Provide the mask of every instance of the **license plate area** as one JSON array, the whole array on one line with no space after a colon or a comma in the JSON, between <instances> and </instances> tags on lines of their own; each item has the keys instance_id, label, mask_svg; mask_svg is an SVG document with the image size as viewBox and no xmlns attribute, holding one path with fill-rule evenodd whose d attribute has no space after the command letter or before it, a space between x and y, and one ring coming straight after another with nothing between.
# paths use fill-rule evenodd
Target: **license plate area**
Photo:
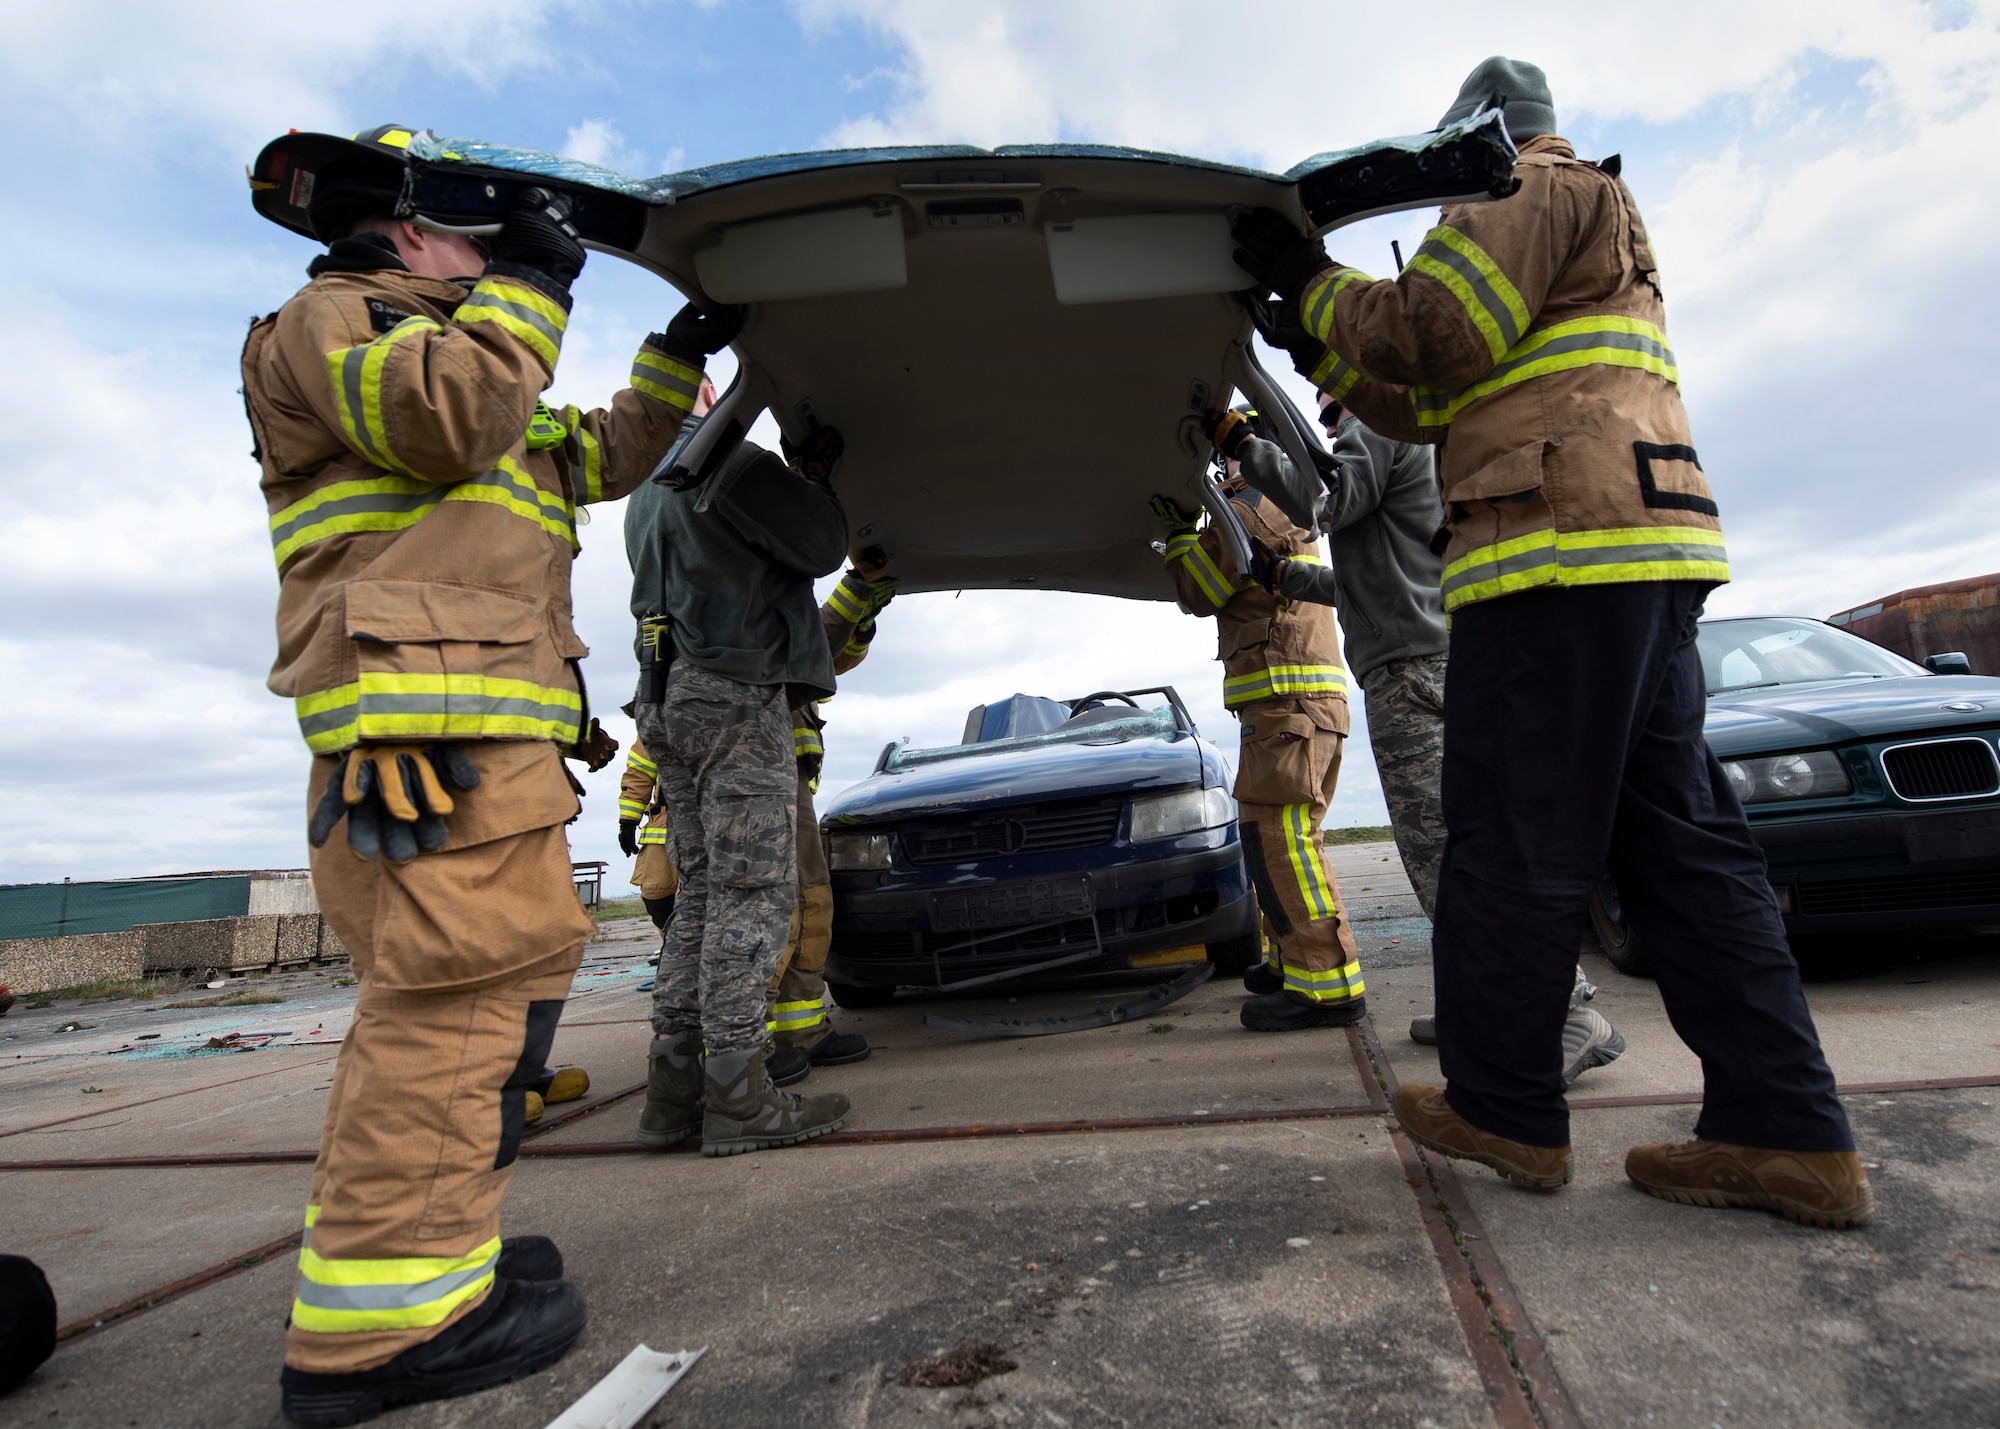
<instances>
[{"instance_id":1,"label":"license plate area","mask_svg":"<svg viewBox=\"0 0 2000 1429\"><path fill-rule=\"evenodd\" d=\"M1052 922L1094 915L1094 900L1088 875L1038 879L944 891L931 895L929 913L932 931L946 933Z\"/></svg>"}]
</instances>

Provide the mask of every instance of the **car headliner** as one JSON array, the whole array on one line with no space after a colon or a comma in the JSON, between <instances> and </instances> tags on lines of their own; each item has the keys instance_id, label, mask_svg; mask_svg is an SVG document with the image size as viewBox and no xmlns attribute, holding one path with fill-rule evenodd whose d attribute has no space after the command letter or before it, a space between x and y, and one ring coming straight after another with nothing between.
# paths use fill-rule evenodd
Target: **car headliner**
<instances>
[{"instance_id":1,"label":"car headliner","mask_svg":"<svg viewBox=\"0 0 2000 1429\"><path fill-rule=\"evenodd\" d=\"M444 159L548 173L644 201L643 232L625 253L691 296L752 305L735 350L782 430L796 440L820 422L842 431L846 454L834 481L849 516L853 547L882 546L906 591L994 588L1058 589L1169 601L1173 589L1151 544L1166 534L1147 501L1163 491L1192 509L1210 447L1197 429L1200 411L1228 406L1252 324L1232 293L1253 281L1233 264L1224 213L1264 205L1305 223L1299 176L1365 151L1320 155L1286 175L1141 150L1059 144L983 150L962 146L832 151L743 160L646 181L464 140L430 141ZM1439 137L1426 135L1369 145L1367 154L1414 153Z\"/></svg>"}]
</instances>

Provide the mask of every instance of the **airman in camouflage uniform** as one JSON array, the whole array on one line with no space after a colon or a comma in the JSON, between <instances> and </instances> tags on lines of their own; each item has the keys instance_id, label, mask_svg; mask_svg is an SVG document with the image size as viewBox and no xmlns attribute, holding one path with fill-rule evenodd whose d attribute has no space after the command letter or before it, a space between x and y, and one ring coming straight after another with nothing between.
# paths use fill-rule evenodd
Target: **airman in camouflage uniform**
<instances>
[{"instance_id":1,"label":"airman in camouflage uniform","mask_svg":"<svg viewBox=\"0 0 2000 1429\"><path fill-rule=\"evenodd\" d=\"M1426 918L1432 918L1446 834L1440 803L1444 687L1447 656L1440 653L1392 659L1362 675L1370 740L1400 857Z\"/></svg>"}]
</instances>

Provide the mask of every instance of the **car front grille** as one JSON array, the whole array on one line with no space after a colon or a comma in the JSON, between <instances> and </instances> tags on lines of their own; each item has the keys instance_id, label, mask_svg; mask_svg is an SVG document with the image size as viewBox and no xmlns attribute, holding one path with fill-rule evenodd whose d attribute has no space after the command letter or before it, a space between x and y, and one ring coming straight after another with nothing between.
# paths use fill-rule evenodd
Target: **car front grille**
<instances>
[{"instance_id":1,"label":"car front grille","mask_svg":"<svg viewBox=\"0 0 2000 1429\"><path fill-rule=\"evenodd\" d=\"M1019 806L990 812L905 824L901 830L905 853L914 864L938 864L1025 853L1036 853L1103 845L1116 836L1122 812L1122 799L1094 799Z\"/></svg>"},{"instance_id":2,"label":"car front grille","mask_svg":"<svg viewBox=\"0 0 2000 1429\"><path fill-rule=\"evenodd\" d=\"M1921 801L1989 794L2000 790L2000 761L1996 761L1993 747L1979 738L1960 738L1905 745L1885 750L1881 760L1893 791L1905 801Z\"/></svg>"},{"instance_id":3,"label":"car front grille","mask_svg":"<svg viewBox=\"0 0 2000 1429\"><path fill-rule=\"evenodd\" d=\"M1050 924L1022 925L946 933L927 931L837 932L834 939L835 950L845 959L882 961L927 960L941 951L949 980L951 966L964 961L1084 947L1093 943L1093 919L1081 917ZM1207 918L1215 912L1220 899L1212 889L1159 902L1098 911L1094 916L1096 934L1107 939L1161 930Z\"/></svg>"},{"instance_id":4,"label":"car front grille","mask_svg":"<svg viewBox=\"0 0 2000 1429\"><path fill-rule=\"evenodd\" d=\"M1917 911L2000 904L2000 868L1979 870L1902 874L1846 880L1802 882L1799 891L1799 912L1810 916Z\"/></svg>"}]
</instances>

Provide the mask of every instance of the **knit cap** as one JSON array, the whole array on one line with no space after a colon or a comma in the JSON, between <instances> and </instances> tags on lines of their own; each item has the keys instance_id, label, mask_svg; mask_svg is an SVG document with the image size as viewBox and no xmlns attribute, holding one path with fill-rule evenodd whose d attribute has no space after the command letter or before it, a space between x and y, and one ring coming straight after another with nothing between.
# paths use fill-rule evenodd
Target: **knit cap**
<instances>
[{"instance_id":1,"label":"knit cap","mask_svg":"<svg viewBox=\"0 0 2000 1429\"><path fill-rule=\"evenodd\" d=\"M1504 117L1509 133L1517 142L1557 132L1556 113L1544 73L1538 66L1494 55L1480 63L1465 80L1457 99L1436 127L1441 129L1471 116L1496 96L1504 105Z\"/></svg>"}]
</instances>

